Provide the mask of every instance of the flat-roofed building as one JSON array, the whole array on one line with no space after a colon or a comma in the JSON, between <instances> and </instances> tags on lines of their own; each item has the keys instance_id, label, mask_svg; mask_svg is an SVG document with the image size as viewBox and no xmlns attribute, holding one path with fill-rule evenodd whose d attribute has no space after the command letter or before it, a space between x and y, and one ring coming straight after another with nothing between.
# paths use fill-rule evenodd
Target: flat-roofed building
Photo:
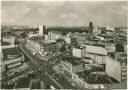
<instances>
[{"instance_id":1,"label":"flat-roofed building","mask_svg":"<svg viewBox=\"0 0 128 90\"><path fill-rule=\"evenodd\" d=\"M93 60L93 62L100 64L105 64L105 62L107 54L107 50L104 48L99 46L85 45L81 45L83 46L78 46L73 48L72 53L74 57L77 57L82 58L87 57Z\"/></svg>"},{"instance_id":2,"label":"flat-roofed building","mask_svg":"<svg viewBox=\"0 0 128 90\"><path fill-rule=\"evenodd\" d=\"M62 72L63 70L63 74L64 74L72 79L73 81L74 82L84 87L92 89L92 88L96 88L92 85L97 85L98 86L103 85L103 83L111 83L107 81L109 80L106 80L102 83L102 79L99 79L93 83L93 82L90 81L92 80L87 78L91 78L91 75L88 75L92 73L90 72L94 73L94 71L88 68L88 69L87 71L87 66L86 68L83 64L85 63L81 62L77 62L82 60L83 59L71 57L66 57L62 59L64 59L64 60L60 62L60 66L59 67ZM105 75L105 72L99 72L100 74L104 73L102 74ZM100 82L97 81L100 80ZM96 70L95 71L96 73ZM94 77L93 78L94 80Z\"/></svg>"},{"instance_id":3,"label":"flat-roofed building","mask_svg":"<svg viewBox=\"0 0 128 90\"><path fill-rule=\"evenodd\" d=\"M23 61L24 61L24 55L18 50L17 45L14 45L14 37L2 37L1 44L1 52L2 58L1 56L2 61L1 59L2 67L3 70L8 70L14 68L18 66L21 66Z\"/></svg>"},{"instance_id":4,"label":"flat-roofed building","mask_svg":"<svg viewBox=\"0 0 128 90\"><path fill-rule=\"evenodd\" d=\"M63 37L62 32L56 31L49 31L48 33L50 40L63 39L64 39L64 35Z\"/></svg>"},{"instance_id":5,"label":"flat-roofed building","mask_svg":"<svg viewBox=\"0 0 128 90\"><path fill-rule=\"evenodd\" d=\"M44 57L45 56L51 57L53 54L54 53L59 52L61 47L62 47L62 46L64 42L62 39L52 40L45 40L45 37L43 36L36 36L32 37L28 39L27 40L27 44L26 44L29 49L33 52L38 54Z\"/></svg>"},{"instance_id":6,"label":"flat-roofed building","mask_svg":"<svg viewBox=\"0 0 128 90\"><path fill-rule=\"evenodd\" d=\"M75 46L77 47L73 47L72 53L74 57L76 57L80 58L85 57L85 47L79 46Z\"/></svg>"},{"instance_id":7,"label":"flat-roofed building","mask_svg":"<svg viewBox=\"0 0 128 90\"><path fill-rule=\"evenodd\" d=\"M78 59L81 60L78 58L76 59L72 57L64 57L63 59L65 60L61 61L60 66L60 68L63 72L64 71L65 74L72 78L73 78L74 73L78 72L82 70L83 72L83 65L78 62L77 63Z\"/></svg>"},{"instance_id":8,"label":"flat-roofed building","mask_svg":"<svg viewBox=\"0 0 128 90\"><path fill-rule=\"evenodd\" d=\"M83 45L81 46L85 47L85 57L88 57L92 59L93 61L94 62L100 64L105 64L105 62L107 54L107 50L105 48L98 46L87 45Z\"/></svg>"},{"instance_id":9,"label":"flat-roofed building","mask_svg":"<svg viewBox=\"0 0 128 90\"><path fill-rule=\"evenodd\" d=\"M12 36L10 37L3 37L1 38L3 42L2 44L5 42L9 42L10 44L14 46L14 42L15 38ZM4 44L3 46L5 46Z\"/></svg>"},{"instance_id":10,"label":"flat-roofed building","mask_svg":"<svg viewBox=\"0 0 128 90\"><path fill-rule=\"evenodd\" d=\"M17 47L12 47L14 48L8 48L4 49L6 48L2 49L2 57L3 55L2 60L2 64L4 69L9 69L22 65L22 63L24 60L24 55L18 51L20 50L17 49Z\"/></svg>"},{"instance_id":11,"label":"flat-roofed building","mask_svg":"<svg viewBox=\"0 0 128 90\"><path fill-rule=\"evenodd\" d=\"M72 32L71 37L76 38L78 44L81 44L79 45L86 43L86 42L88 35L89 34L82 32L84 33L75 32L77 33L73 33Z\"/></svg>"}]
</instances>

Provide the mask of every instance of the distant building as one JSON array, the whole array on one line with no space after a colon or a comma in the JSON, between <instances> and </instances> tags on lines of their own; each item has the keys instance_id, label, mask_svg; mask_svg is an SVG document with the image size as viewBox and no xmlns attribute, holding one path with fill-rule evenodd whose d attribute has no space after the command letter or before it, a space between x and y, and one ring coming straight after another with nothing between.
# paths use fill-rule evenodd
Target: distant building
<instances>
[{"instance_id":1,"label":"distant building","mask_svg":"<svg viewBox=\"0 0 128 90\"><path fill-rule=\"evenodd\" d=\"M71 41L70 34L67 34L66 39L65 39L67 44L71 44Z\"/></svg>"},{"instance_id":2,"label":"distant building","mask_svg":"<svg viewBox=\"0 0 128 90\"><path fill-rule=\"evenodd\" d=\"M35 36L39 35L37 33L29 32L28 35L29 38Z\"/></svg>"},{"instance_id":3,"label":"distant building","mask_svg":"<svg viewBox=\"0 0 128 90\"><path fill-rule=\"evenodd\" d=\"M10 37L4 37L0 38L2 39L2 41L8 42L12 45L14 46L15 42L14 43L15 38L12 36Z\"/></svg>"},{"instance_id":4,"label":"distant building","mask_svg":"<svg viewBox=\"0 0 128 90\"><path fill-rule=\"evenodd\" d=\"M106 30L109 30L114 32L114 27L106 26Z\"/></svg>"},{"instance_id":5,"label":"distant building","mask_svg":"<svg viewBox=\"0 0 128 90\"><path fill-rule=\"evenodd\" d=\"M122 27L117 27L119 28L115 28L114 35L116 44L117 43L126 44L127 42L127 28L122 28L124 27L120 28Z\"/></svg>"},{"instance_id":6,"label":"distant building","mask_svg":"<svg viewBox=\"0 0 128 90\"><path fill-rule=\"evenodd\" d=\"M101 64L105 64L106 57L107 55L107 50L105 48L98 46L87 45L83 45L81 46L85 47L85 56L83 57L88 57L92 59L93 61L93 62Z\"/></svg>"},{"instance_id":7,"label":"distant building","mask_svg":"<svg viewBox=\"0 0 128 90\"><path fill-rule=\"evenodd\" d=\"M39 35L44 35L45 27L44 25L40 26L39 27Z\"/></svg>"},{"instance_id":8,"label":"distant building","mask_svg":"<svg viewBox=\"0 0 128 90\"><path fill-rule=\"evenodd\" d=\"M98 36L96 35L101 34L101 29L97 27L94 27L94 31L93 29L94 36Z\"/></svg>"},{"instance_id":9,"label":"distant building","mask_svg":"<svg viewBox=\"0 0 128 90\"><path fill-rule=\"evenodd\" d=\"M80 45L84 44L84 42L85 44L88 36L88 34L83 32L84 33L80 33L76 32L77 33L72 33L71 36L72 38L76 38L77 43Z\"/></svg>"},{"instance_id":10,"label":"distant building","mask_svg":"<svg viewBox=\"0 0 128 90\"><path fill-rule=\"evenodd\" d=\"M56 31L49 31L48 33L50 40L63 39L64 39L64 35L63 37L62 32Z\"/></svg>"},{"instance_id":11,"label":"distant building","mask_svg":"<svg viewBox=\"0 0 128 90\"><path fill-rule=\"evenodd\" d=\"M73 47L72 53L74 57L82 58L85 57L85 47L79 46L75 46L77 47Z\"/></svg>"}]
</instances>

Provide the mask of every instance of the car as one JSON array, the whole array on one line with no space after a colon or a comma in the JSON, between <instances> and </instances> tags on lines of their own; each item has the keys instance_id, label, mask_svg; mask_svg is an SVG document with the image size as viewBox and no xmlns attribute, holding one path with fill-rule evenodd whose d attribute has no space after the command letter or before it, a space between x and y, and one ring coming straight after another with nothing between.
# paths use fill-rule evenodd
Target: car
<instances>
[{"instance_id":1,"label":"car","mask_svg":"<svg viewBox=\"0 0 128 90\"><path fill-rule=\"evenodd\" d=\"M7 76L11 76L15 74L14 72L10 74Z\"/></svg>"},{"instance_id":2,"label":"car","mask_svg":"<svg viewBox=\"0 0 128 90\"><path fill-rule=\"evenodd\" d=\"M72 86L76 86L74 85L76 84L72 83L71 82Z\"/></svg>"},{"instance_id":3,"label":"car","mask_svg":"<svg viewBox=\"0 0 128 90\"><path fill-rule=\"evenodd\" d=\"M87 67L86 65L85 70L91 70L92 68L88 66Z\"/></svg>"},{"instance_id":4,"label":"car","mask_svg":"<svg viewBox=\"0 0 128 90\"><path fill-rule=\"evenodd\" d=\"M54 74L52 77L55 78Z\"/></svg>"},{"instance_id":5,"label":"car","mask_svg":"<svg viewBox=\"0 0 128 90\"><path fill-rule=\"evenodd\" d=\"M104 89L106 87L103 85L98 86L102 89Z\"/></svg>"},{"instance_id":6,"label":"car","mask_svg":"<svg viewBox=\"0 0 128 90\"><path fill-rule=\"evenodd\" d=\"M57 89L51 85L50 88L51 89Z\"/></svg>"},{"instance_id":7,"label":"car","mask_svg":"<svg viewBox=\"0 0 128 90\"><path fill-rule=\"evenodd\" d=\"M16 82L18 80L15 78L7 82L8 85L10 85Z\"/></svg>"},{"instance_id":8,"label":"car","mask_svg":"<svg viewBox=\"0 0 128 90\"><path fill-rule=\"evenodd\" d=\"M70 82L71 82L71 80L67 80Z\"/></svg>"},{"instance_id":9,"label":"car","mask_svg":"<svg viewBox=\"0 0 128 90\"><path fill-rule=\"evenodd\" d=\"M31 53L34 55L37 53L33 52Z\"/></svg>"}]
</instances>

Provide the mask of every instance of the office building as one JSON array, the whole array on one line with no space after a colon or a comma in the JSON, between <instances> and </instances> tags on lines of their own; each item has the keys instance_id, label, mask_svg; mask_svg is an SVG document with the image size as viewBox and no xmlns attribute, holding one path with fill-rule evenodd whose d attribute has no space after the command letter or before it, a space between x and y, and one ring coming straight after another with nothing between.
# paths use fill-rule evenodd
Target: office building
<instances>
[{"instance_id":1,"label":"office building","mask_svg":"<svg viewBox=\"0 0 128 90\"><path fill-rule=\"evenodd\" d=\"M94 63L101 64L105 64L105 62L107 54L107 50L104 48L99 46L85 45L81 45L83 46L75 47L74 47L72 52L74 57L82 58L86 57L87 58L91 58L91 61L92 59Z\"/></svg>"},{"instance_id":2,"label":"office building","mask_svg":"<svg viewBox=\"0 0 128 90\"><path fill-rule=\"evenodd\" d=\"M39 26L39 35L43 35L43 26Z\"/></svg>"},{"instance_id":3,"label":"office building","mask_svg":"<svg viewBox=\"0 0 128 90\"><path fill-rule=\"evenodd\" d=\"M74 57L82 58L85 57L85 47L79 46L75 46L77 47L73 47L72 53Z\"/></svg>"},{"instance_id":4,"label":"office building","mask_svg":"<svg viewBox=\"0 0 128 90\"><path fill-rule=\"evenodd\" d=\"M62 46L64 42L62 39L52 40L47 40L48 36L47 35L47 39L45 36L35 36L33 37L32 37L28 39L27 38L27 42L26 46L33 52L38 54L43 57L45 57L52 58L52 57L54 54L55 53L60 51L60 49Z\"/></svg>"}]
</instances>

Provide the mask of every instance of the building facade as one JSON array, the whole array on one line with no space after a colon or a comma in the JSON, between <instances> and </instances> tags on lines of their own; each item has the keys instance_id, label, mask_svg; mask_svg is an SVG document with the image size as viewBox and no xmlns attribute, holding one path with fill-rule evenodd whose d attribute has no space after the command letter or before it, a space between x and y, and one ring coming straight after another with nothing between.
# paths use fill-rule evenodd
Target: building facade
<instances>
[{"instance_id":1,"label":"building facade","mask_svg":"<svg viewBox=\"0 0 128 90\"><path fill-rule=\"evenodd\" d=\"M48 58L52 58L52 55L57 52L60 52L60 49L64 43L65 42L61 39L53 40L44 40L44 38L40 37L36 37L38 36L27 39L27 41L26 45L31 51L36 53L44 57L45 56L46 57L47 55Z\"/></svg>"}]
</instances>

